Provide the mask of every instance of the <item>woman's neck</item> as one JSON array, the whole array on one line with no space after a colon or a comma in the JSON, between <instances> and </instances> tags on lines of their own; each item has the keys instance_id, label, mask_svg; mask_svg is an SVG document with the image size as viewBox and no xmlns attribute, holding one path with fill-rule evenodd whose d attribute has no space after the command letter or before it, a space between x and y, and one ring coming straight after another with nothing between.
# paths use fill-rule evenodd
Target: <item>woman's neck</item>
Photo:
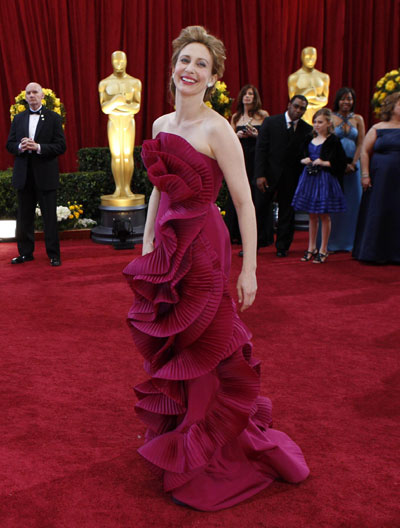
<instances>
[{"instance_id":1,"label":"woman's neck","mask_svg":"<svg viewBox=\"0 0 400 528\"><path fill-rule=\"evenodd\" d=\"M318 133L317 134L314 139L317 143L321 143L325 141L329 136L330 135L329 133L325 135Z\"/></svg>"},{"instance_id":2,"label":"woman's neck","mask_svg":"<svg viewBox=\"0 0 400 528\"><path fill-rule=\"evenodd\" d=\"M347 118L352 112L349 110L343 111L339 110L337 113L341 116L345 118Z\"/></svg>"},{"instance_id":3,"label":"woman's neck","mask_svg":"<svg viewBox=\"0 0 400 528\"><path fill-rule=\"evenodd\" d=\"M252 108L254 106L251 104L245 104L245 103L243 104L244 110L244 114L242 115L250 117L250 113L248 112L252 112Z\"/></svg>"},{"instance_id":4,"label":"woman's neck","mask_svg":"<svg viewBox=\"0 0 400 528\"><path fill-rule=\"evenodd\" d=\"M193 122L198 120L206 108L203 101L202 95L198 95L183 97L179 94L176 94L175 105L176 110L175 115L175 120L177 125L183 124L186 122Z\"/></svg>"}]
</instances>

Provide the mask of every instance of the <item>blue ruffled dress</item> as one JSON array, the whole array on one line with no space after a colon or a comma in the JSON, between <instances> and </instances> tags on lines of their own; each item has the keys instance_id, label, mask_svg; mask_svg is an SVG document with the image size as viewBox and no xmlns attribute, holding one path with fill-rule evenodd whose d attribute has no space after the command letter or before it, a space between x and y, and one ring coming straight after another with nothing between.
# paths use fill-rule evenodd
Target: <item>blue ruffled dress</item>
<instances>
[{"instance_id":1,"label":"blue ruffled dress","mask_svg":"<svg viewBox=\"0 0 400 528\"><path fill-rule=\"evenodd\" d=\"M318 214L344 212L346 209L345 199L341 188L338 179L329 172L322 168L317 174L310 174L305 166L299 180L299 181L292 203L292 207L297 211L301 211ZM315 145L310 141L309 148L309 155L312 161L320 157L322 145Z\"/></svg>"}]
</instances>

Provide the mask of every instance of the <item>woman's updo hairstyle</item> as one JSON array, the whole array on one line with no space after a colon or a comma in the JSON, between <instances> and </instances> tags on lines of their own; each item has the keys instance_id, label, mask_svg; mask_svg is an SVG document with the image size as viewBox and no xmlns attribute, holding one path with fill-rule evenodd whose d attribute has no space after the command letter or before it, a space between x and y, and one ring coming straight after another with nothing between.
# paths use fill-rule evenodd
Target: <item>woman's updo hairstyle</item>
<instances>
[{"instance_id":1,"label":"woman's updo hairstyle","mask_svg":"<svg viewBox=\"0 0 400 528\"><path fill-rule=\"evenodd\" d=\"M399 100L400 98L400 92L395 92L385 97L380 110L380 117L381 121L388 121L390 120L395 106Z\"/></svg>"},{"instance_id":2,"label":"woman's updo hairstyle","mask_svg":"<svg viewBox=\"0 0 400 528\"><path fill-rule=\"evenodd\" d=\"M206 46L212 58L212 75L216 74L218 79L220 79L224 72L224 62L226 58L225 49L223 42L207 32L205 28L201 26L189 26L181 30L180 34L172 43L173 52L171 60L171 67L174 71L181 50L190 43L199 43ZM214 86L206 89L204 100L209 100L214 87ZM176 88L172 77L171 76L170 86L170 90L173 96L175 95Z\"/></svg>"}]
</instances>

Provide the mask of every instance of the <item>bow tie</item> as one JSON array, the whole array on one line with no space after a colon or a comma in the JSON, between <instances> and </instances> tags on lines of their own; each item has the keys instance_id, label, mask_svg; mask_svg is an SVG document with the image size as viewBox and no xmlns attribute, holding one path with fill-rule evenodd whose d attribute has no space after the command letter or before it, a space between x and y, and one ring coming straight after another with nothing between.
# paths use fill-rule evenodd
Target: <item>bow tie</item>
<instances>
[{"instance_id":1,"label":"bow tie","mask_svg":"<svg viewBox=\"0 0 400 528\"><path fill-rule=\"evenodd\" d=\"M29 108L29 113L32 115L40 115L41 111L40 110L34 111L30 109Z\"/></svg>"}]
</instances>

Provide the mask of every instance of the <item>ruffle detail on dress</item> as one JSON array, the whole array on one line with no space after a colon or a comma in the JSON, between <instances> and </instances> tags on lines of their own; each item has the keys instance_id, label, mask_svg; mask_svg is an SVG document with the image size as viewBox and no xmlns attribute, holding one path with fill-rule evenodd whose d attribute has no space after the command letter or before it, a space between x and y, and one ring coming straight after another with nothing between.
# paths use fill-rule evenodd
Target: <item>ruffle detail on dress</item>
<instances>
[{"instance_id":1,"label":"ruffle detail on dress","mask_svg":"<svg viewBox=\"0 0 400 528\"><path fill-rule=\"evenodd\" d=\"M191 472L206 465L217 449L237 437L247 426L251 409L259 391L259 377L244 359L240 348L235 354L220 363L213 373L208 374L204 379L200 378L190 383L197 384L215 384L215 390L207 403L207 410L203 417L191 423L182 422L175 430L154 438L139 449L140 454L153 464L169 472L184 474L179 479L179 483L190 478ZM189 393L189 405L198 403L192 402ZM197 391L197 386L188 389Z\"/></svg>"},{"instance_id":2,"label":"ruffle detail on dress","mask_svg":"<svg viewBox=\"0 0 400 528\"><path fill-rule=\"evenodd\" d=\"M156 246L154 251L133 261L125 268L124 273L134 294L134 301L128 315L128 323L136 346L144 358L144 367L151 379L135 387L138 402L134 409L147 427L146 442L138 451L163 477L165 491L182 492L182 487L196 486L197 479L236 463L228 458L237 446L243 446L242 456L248 459L248 467L258 475L256 460L260 459L263 446L272 451L267 457L277 450L274 442L262 438L271 423L271 401L259 396L260 363L252 357L251 335L236 313L236 307L229 293L222 248L227 231L215 209L215 182L219 183L221 172L214 160L198 152L181 137L162 133L154 140L143 142L142 155L151 181L162 193L156 220ZM277 473L271 468L264 472L275 477ZM267 485L271 481L260 474L259 478Z\"/></svg>"}]
</instances>

